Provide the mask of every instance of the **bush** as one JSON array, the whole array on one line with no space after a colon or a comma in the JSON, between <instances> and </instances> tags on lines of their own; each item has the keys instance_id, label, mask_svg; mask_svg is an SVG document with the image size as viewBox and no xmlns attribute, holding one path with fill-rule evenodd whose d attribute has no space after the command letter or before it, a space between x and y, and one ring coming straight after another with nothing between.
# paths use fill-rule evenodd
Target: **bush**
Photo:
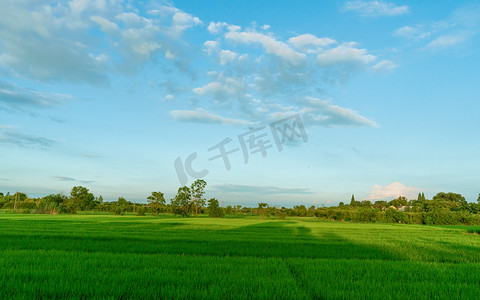
<instances>
[{"instance_id":1,"label":"bush","mask_svg":"<svg viewBox=\"0 0 480 300\"><path fill-rule=\"evenodd\" d=\"M142 206L143 207L139 207L137 211L137 216L145 216L146 214L146 212L147 208Z\"/></svg>"},{"instance_id":2,"label":"bush","mask_svg":"<svg viewBox=\"0 0 480 300\"><path fill-rule=\"evenodd\" d=\"M410 224L423 224L422 221L422 214L418 212L408 212L406 213L407 219L407 223Z\"/></svg>"},{"instance_id":3,"label":"bush","mask_svg":"<svg viewBox=\"0 0 480 300\"><path fill-rule=\"evenodd\" d=\"M124 215L126 211L126 207L123 205L114 205L112 208L111 212L116 215Z\"/></svg>"},{"instance_id":4,"label":"bush","mask_svg":"<svg viewBox=\"0 0 480 300\"><path fill-rule=\"evenodd\" d=\"M428 225L456 225L461 224L460 219L458 213L445 209L437 209L423 214L423 224Z\"/></svg>"},{"instance_id":5,"label":"bush","mask_svg":"<svg viewBox=\"0 0 480 300\"><path fill-rule=\"evenodd\" d=\"M392 208L388 208L385 212L385 219L387 222L396 223L407 223L407 219L408 221L407 215L403 212Z\"/></svg>"},{"instance_id":6,"label":"bush","mask_svg":"<svg viewBox=\"0 0 480 300\"><path fill-rule=\"evenodd\" d=\"M357 222L363 222L374 223L380 220L381 218L379 212L377 210L369 208L364 208L356 211L352 211L351 218L352 221Z\"/></svg>"}]
</instances>

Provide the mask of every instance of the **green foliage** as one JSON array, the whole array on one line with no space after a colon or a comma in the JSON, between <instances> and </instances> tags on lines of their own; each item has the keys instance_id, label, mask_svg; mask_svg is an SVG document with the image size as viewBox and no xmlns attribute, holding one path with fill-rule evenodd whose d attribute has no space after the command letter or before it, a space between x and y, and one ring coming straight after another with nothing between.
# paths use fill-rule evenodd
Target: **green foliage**
<instances>
[{"instance_id":1,"label":"green foliage","mask_svg":"<svg viewBox=\"0 0 480 300\"><path fill-rule=\"evenodd\" d=\"M356 207L357 205L357 201L355 201L355 198L353 194L352 195L350 203L351 208L352 207Z\"/></svg>"},{"instance_id":2,"label":"green foliage","mask_svg":"<svg viewBox=\"0 0 480 300\"><path fill-rule=\"evenodd\" d=\"M182 216L184 217L188 217L192 211L193 210L193 206L191 201L192 194L190 188L186 186L182 186L184 187L179 188L177 194L171 201L171 205L173 209L173 213L177 215L177 214Z\"/></svg>"},{"instance_id":3,"label":"green foliage","mask_svg":"<svg viewBox=\"0 0 480 300\"><path fill-rule=\"evenodd\" d=\"M38 204L35 210L35 213L42 214L61 214L69 212L65 206L65 202L66 203L68 198L65 195L61 194L51 194L42 198Z\"/></svg>"},{"instance_id":4,"label":"green foliage","mask_svg":"<svg viewBox=\"0 0 480 300\"><path fill-rule=\"evenodd\" d=\"M80 210L80 211L89 210L93 209L95 205L95 198L93 194L89 193L88 189L82 186L76 186L71 189L70 197L66 203L67 210L71 213L75 213L75 211Z\"/></svg>"},{"instance_id":5,"label":"green foliage","mask_svg":"<svg viewBox=\"0 0 480 300\"><path fill-rule=\"evenodd\" d=\"M385 219L387 222L396 223L406 223L408 222L408 218L406 214L403 212L396 209L388 208L385 212Z\"/></svg>"},{"instance_id":6,"label":"green foliage","mask_svg":"<svg viewBox=\"0 0 480 300\"><path fill-rule=\"evenodd\" d=\"M150 196L147 197L147 202L149 203L149 207L151 207L152 211L153 211L155 216L157 215L161 208L165 205L165 201L164 194L160 192L152 192Z\"/></svg>"},{"instance_id":7,"label":"green foliage","mask_svg":"<svg viewBox=\"0 0 480 300\"><path fill-rule=\"evenodd\" d=\"M139 216L145 216L146 214L147 208L144 206L142 206L138 208L136 213L138 217Z\"/></svg>"},{"instance_id":8,"label":"green foliage","mask_svg":"<svg viewBox=\"0 0 480 300\"><path fill-rule=\"evenodd\" d=\"M376 210L371 208L363 208L355 211L351 213L350 217L352 221L357 222L366 222L373 223L377 222L381 220L380 212Z\"/></svg>"},{"instance_id":9,"label":"green foliage","mask_svg":"<svg viewBox=\"0 0 480 300\"><path fill-rule=\"evenodd\" d=\"M406 197L402 196L399 196L399 197L390 201L389 204L390 205L398 208L398 207L402 206L406 206L408 205L408 201Z\"/></svg>"},{"instance_id":10,"label":"green foliage","mask_svg":"<svg viewBox=\"0 0 480 300\"><path fill-rule=\"evenodd\" d=\"M225 213L223 208L219 206L219 203L217 199L213 198L209 200L208 201L208 208L209 216L212 217L219 217L221 218L225 216Z\"/></svg>"},{"instance_id":11,"label":"green foliage","mask_svg":"<svg viewBox=\"0 0 480 300\"><path fill-rule=\"evenodd\" d=\"M116 215L124 215L127 210L129 203L124 197L119 197L116 203L114 203L111 207L111 212Z\"/></svg>"},{"instance_id":12,"label":"green foliage","mask_svg":"<svg viewBox=\"0 0 480 300\"><path fill-rule=\"evenodd\" d=\"M468 205L467 201L465 199L461 194L453 193L445 193L441 192L436 195L432 199L435 204L436 208L437 207L448 209L455 211L462 210L460 209L465 209Z\"/></svg>"},{"instance_id":13,"label":"green foliage","mask_svg":"<svg viewBox=\"0 0 480 300\"><path fill-rule=\"evenodd\" d=\"M194 207L195 211L195 215L198 216L199 209L200 209L205 206L205 201L207 200L203 197L205 193L205 188L207 184L204 180L198 179L191 185L190 190L192 199L192 203Z\"/></svg>"}]
</instances>

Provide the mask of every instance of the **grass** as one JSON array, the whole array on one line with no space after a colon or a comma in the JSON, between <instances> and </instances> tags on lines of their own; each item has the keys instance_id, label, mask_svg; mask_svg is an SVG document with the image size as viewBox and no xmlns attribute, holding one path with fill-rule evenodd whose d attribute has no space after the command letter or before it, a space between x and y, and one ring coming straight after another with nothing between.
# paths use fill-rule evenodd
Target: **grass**
<instances>
[{"instance_id":1,"label":"grass","mask_svg":"<svg viewBox=\"0 0 480 300\"><path fill-rule=\"evenodd\" d=\"M165 215L149 217L98 215L20 215L1 213L0 218L0 299L31 298L172 299L198 298L203 299L273 299L403 299L407 298L460 299L475 299L480 291L480 237L467 232L480 232L480 228L462 226L442 227L392 224L356 224L325 222L307 218L290 218L286 220L261 220L257 217L214 219L202 217L196 218L182 218Z\"/></svg>"}]
</instances>

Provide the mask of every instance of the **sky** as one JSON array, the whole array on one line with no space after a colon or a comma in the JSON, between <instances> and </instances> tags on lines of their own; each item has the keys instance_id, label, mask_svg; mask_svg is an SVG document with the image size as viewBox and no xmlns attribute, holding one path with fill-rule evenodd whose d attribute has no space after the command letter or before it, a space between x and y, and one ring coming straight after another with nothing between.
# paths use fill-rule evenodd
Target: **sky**
<instances>
[{"instance_id":1,"label":"sky","mask_svg":"<svg viewBox=\"0 0 480 300\"><path fill-rule=\"evenodd\" d=\"M71 1L2 0L0 24L0 193L22 191L31 197L41 197L51 193L69 194L71 187L81 185L110 202L122 196L131 201L144 202L151 191L161 191L171 200L179 187L200 179L207 181L206 198L215 197L224 205L252 206L260 202L281 206L307 205L328 206L350 201L352 193L359 200L387 200L403 195L412 200L422 191L428 199L439 192L459 192L469 201L475 201L480 191L479 181L480 75L480 1L274 1L172 1L75 0Z\"/></svg>"}]
</instances>

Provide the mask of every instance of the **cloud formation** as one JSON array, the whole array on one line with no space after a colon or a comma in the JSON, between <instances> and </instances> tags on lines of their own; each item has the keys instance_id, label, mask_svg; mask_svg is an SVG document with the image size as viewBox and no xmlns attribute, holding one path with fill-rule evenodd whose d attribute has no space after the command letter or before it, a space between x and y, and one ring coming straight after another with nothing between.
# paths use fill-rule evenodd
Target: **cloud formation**
<instances>
[{"instance_id":1,"label":"cloud formation","mask_svg":"<svg viewBox=\"0 0 480 300\"><path fill-rule=\"evenodd\" d=\"M171 114L175 120L186 122L193 122L211 124L231 125L236 126L252 126L257 123L244 120L228 118L213 114L206 111L202 109L198 109L196 110L177 110L171 111Z\"/></svg>"},{"instance_id":2,"label":"cloud formation","mask_svg":"<svg viewBox=\"0 0 480 300\"><path fill-rule=\"evenodd\" d=\"M171 60L177 58L182 51L183 44L179 42L185 30L202 24L200 19L171 6L148 3L144 7L155 7L143 15L126 3L115 1L85 1L76 0L68 2L46 1L27 1L5 0L0 3L0 11L9 11L0 20L0 67L10 70L12 74L43 81L64 81L73 83L100 84L109 83L109 73L120 71L132 72L140 69L142 65L153 58Z\"/></svg>"},{"instance_id":3,"label":"cloud formation","mask_svg":"<svg viewBox=\"0 0 480 300\"><path fill-rule=\"evenodd\" d=\"M365 17L393 16L401 15L406 14L410 12L410 8L406 5L398 6L396 4L382 1L362 1L359 0L355 1L348 1L343 5L342 11L352 11L358 13L360 16Z\"/></svg>"},{"instance_id":4,"label":"cloud formation","mask_svg":"<svg viewBox=\"0 0 480 300\"><path fill-rule=\"evenodd\" d=\"M480 5L476 4L472 4L455 10L447 19L423 24L408 25L395 29L392 35L404 38L415 43L419 43L423 44L422 50L442 50L451 48L465 43L480 33Z\"/></svg>"},{"instance_id":5,"label":"cloud formation","mask_svg":"<svg viewBox=\"0 0 480 300\"><path fill-rule=\"evenodd\" d=\"M29 135L22 133L15 129L11 127L0 127L0 144L9 144L20 147L33 147L46 148L50 148L54 146L56 142L52 140L42 137Z\"/></svg>"},{"instance_id":6,"label":"cloud formation","mask_svg":"<svg viewBox=\"0 0 480 300\"><path fill-rule=\"evenodd\" d=\"M421 192L421 189L413 186L407 186L399 182L394 182L388 185L383 186L376 184L372 187L371 186L370 192L368 198L370 200L384 200L394 198L401 196L405 196L409 199L413 199L417 197L418 193Z\"/></svg>"},{"instance_id":7,"label":"cloud formation","mask_svg":"<svg viewBox=\"0 0 480 300\"><path fill-rule=\"evenodd\" d=\"M347 108L342 108L328 101L307 101L319 93L324 93L332 85L336 86L341 85L354 73L363 70L372 70L378 73L388 73L397 66L390 60L378 61L377 57L354 42L339 42L329 37L318 37L312 34L297 34L285 40L280 39L269 32L258 32L256 27L243 29L224 22L219 23L210 23L208 31L217 36L215 40L207 40L203 45L203 52L212 59L212 65L205 78L208 79L205 83L192 89L197 106L216 114L222 114L236 110L238 119L254 122L270 121L281 116L301 113L307 124L325 126L377 126L376 123Z\"/></svg>"},{"instance_id":8,"label":"cloud formation","mask_svg":"<svg viewBox=\"0 0 480 300\"><path fill-rule=\"evenodd\" d=\"M52 177L54 180L61 181L72 181L79 182L85 184L87 184L95 182L95 181L78 180L74 178L70 177L60 176L54 176Z\"/></svg>"},{"instance_id":9,"label":"cloud formation","mask_svg":"<svg viewBox=\"0 0 480 300\"><path fill-rule=\"evenodd\" d=\"M56 93L38 91L30 89L24 88L4 82L0 82L0 104L6 106L10 108L20 109L27 108L46 108L62 104L66 101L72 99L73 97L69 95Z\"/></svg>"}]
</instances>

